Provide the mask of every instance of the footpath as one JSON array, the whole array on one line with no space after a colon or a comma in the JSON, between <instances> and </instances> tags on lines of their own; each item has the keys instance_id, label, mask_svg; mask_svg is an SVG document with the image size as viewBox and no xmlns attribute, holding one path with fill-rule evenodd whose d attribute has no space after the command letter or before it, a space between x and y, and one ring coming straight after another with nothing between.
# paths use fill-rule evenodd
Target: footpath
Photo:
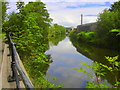
<instances>
[{"instance_id":1,"label":"footpath","mask_svg":"<svg viewBox=\"0 0 120 90\"><path fill-rule=\"evenodd\" d=\"M16 88L16 82L15 81L13 82L8 82L8 76L11 75L12 75L11 66L11 61L12 61L9 49L9 45L3 42L1 36L0 38L0 43L1 41L0 46L0 90L4 88L12 88L10 89L15 88ZM21 67L24 73L25 73L29 80L30 80L24 67L19 57L19 64ZM25 88L25 87L22 80L20 82L20 88Z\"/></svg>"}]
</instances>

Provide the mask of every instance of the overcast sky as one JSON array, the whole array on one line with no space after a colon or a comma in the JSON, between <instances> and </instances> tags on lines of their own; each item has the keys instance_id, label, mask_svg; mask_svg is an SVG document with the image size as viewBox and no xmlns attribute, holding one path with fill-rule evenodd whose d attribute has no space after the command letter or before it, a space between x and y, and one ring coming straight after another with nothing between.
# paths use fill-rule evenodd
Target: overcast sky
<instances>
[{"instance_id":1,"label":"overcast sky","mask_svg":"<svg viewBox=\"0 0 120 90\"><path fill-rule=\"evenodd\" d=\"M83 16L83 21L84 25L86 23L96 22L97 18L99 14L100 13L106 8L110 8L111 4L114 4L112 3L119 0L40 0L46 4L46 7L49 13L50 13L50 17L53 19L53 23L56 23L60 25L66 26L70 26L77 27L75 26L80 25L80 17L82 13L84 17ZM16 8L15 3L15 2L19 0L11 0L7 1L11 3L8 5L12 8L8 10L9 14L11 11L15 11ZM31 1L36 1L34 0L24 0L26 2ZM20 0L22 1L24 1L22 0Z\"/></svg>"}]
</instances>

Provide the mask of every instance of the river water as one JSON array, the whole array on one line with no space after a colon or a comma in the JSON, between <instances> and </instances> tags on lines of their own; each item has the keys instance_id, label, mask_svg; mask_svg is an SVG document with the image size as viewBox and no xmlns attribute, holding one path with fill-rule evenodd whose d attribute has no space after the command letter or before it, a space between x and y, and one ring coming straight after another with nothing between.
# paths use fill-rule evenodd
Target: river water
<instances>
[{"instance_id":1,"label":"river water","mask_svg":"<svg viewBox=\"0 0 120 90\"><path fill-rule=\"evenodd\" d=\"M49 42L50 49L45 52L46 55L51 55L51 59L54 61L51 63L50 63L49 67L46 73L46 77L44 78L47 78L49 82L53 83L53 84L57 85L61 84L64 88L86 88L86 82L90 81L95 81L95 74L91 69L79 63L82 61L89 64L89 65L93 65L93 62L96 61L100 61L104 63L106 63L108 62L104 60L104 56L107 55L111 56L112 55L114 56L119 54L116 52L109 53L111 52L108 50L103 49L103 50L97 48L89 47L88 45L88 48L81 44L81 45L76 44L76 42L70 40L69 37L66 36L66 38L58 43L59 44L55 45L51 42ZM111 77L108 76L108 77L102 79L101 83L107 84L107 85L111 86L111 84L112 80L107 79ZM91 77L84 73L80 72L79 72L74 68L78 69L82 67L86 72L87 72L94 76L94 77Z\"/></svg>"}]
</instances>

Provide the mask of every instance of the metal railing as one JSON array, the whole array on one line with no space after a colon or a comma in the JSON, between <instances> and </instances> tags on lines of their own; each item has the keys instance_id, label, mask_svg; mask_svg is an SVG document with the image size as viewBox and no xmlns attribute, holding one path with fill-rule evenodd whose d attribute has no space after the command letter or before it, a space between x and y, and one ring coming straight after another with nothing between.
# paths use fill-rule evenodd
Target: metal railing
<instances>
[{"instance_id":1,"label":"metal railing","mask_svg":"<svg viewBox=\"0 0 120 90\"><path fill-rule=\"evenodd\" d=\"M19 89L20 89L20 82L18 82L22 79L23 82L25 86L25 88L27 88L31 90L35 90L34 89L30 81L26 75L23 71L20 65L19 66L19 61L16 48L15 46L17 45L12 41L10 34L8 34L8 41L9 45L10 53L12 59L11 66L12 71L12 75L9 75L8 80L8 82L11 82L16 81L16 88ZM18 75L19 72L20 75Z\"/></svg>"}]
</instances>

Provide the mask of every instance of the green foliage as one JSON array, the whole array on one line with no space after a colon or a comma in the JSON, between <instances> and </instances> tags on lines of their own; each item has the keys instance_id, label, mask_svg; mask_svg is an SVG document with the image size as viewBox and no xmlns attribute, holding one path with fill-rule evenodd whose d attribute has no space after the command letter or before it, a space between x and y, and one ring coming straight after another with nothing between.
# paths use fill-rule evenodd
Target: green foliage
<instances>
[{"instance_id":1,"label":"green foliage","mask_svg":"<svg viewBox=\"0 0 120 90\"><path fill-rule=\"evenodd\" d=\"M105 55L105 57L109 63L110 65L109 66L107 65L101 64L103 63L94 62L93 66L88 65L88 64L83 61L81 61L81 64L89 68L90 68L95 72L96 76L105 76L106 75L106 71L112 72L110 73L113 74L114 74L115 78L115 83L113 88L119 87L120 85L119 77L117 80L116 75L115 71L116 72L119 72L120 70L119 71L120 65L120 61L118 61L118 56L112 57L108 57L110 56L106 57ZM95 82L87 82L86 85L87 83L86 87L91 88L110 88L110 86L103 84L100 83L100 81L98 81L98 84L95 84ZM92 75L86 71L81 68L79 69L74 69L78 71L78 72L82 72L87 74L88 76L93 77L93 75Z\"/></svg>"},{"instance_id":2,"label":"green foliage","mask_svg":"<svg viewBox=\"0 0 120 90\"><path fill-rule=\"evenodd\" d=\"M100 37L104 37L104 38L109 35L109 31L113 29L119 29L120 28L119 24L120 26L120 20L119 22L120 16L119 17L120 13L118 12L111 12L107 10L104 11L104 12L100 14L98 19L98 23L97 32L96 30L98 37L102 38Z\"/></svg>"},{"instance_id":3,"label":"green foliage","mask_svg":"<svg viewBox=\"0 0 120 90\"><path fill-rule=\"evenodd\" d=\"M2 34L4 33L0 34L0 37L5 37L6 35L7 34Z\"/></svg>"},{"instance_id":4,"label":"green foliage","mask_svg":"<svg viewBox=\"0 0 120 90\"><path fill-rule=\"evenodd\" d=\"M66 28L60 25L56 24L55 24L49 28L49 31L48 38L54 37L60 35L65 35L66 31Z\"/></svg>"},{"instance_id":5,"label":"green foliage","mask_svg":"<svg viewBox=\"0 0 120 90\"><path fill-rule=\"evenodd\" d=\"M56 78L57 77L53 77L54 81Z\"/></svg>"},{"instance_id":6,"label":"green foliage","mask_svg":"<svg viewBox=\"0 0 120 90\"><path fill-rule=\"evenodd\" d=\"M79 72L85 73L86 74L90 77L93 77L93 75L92 75L86 71L82 68L78 69L74 69L77 70Z\"/></svg>"},{"instance_id":7,"label":"green foliage","mask_svg":"<svg viewBox=\"0 0 120 90\"><path fill-rule=\"evenodd\" d=\"M105 9L103 13L100 13L99 18L98 16L98 20L97 23L98 21L97 31L96 29L97 38L104 40L104 43L100 44L103 45L110 48L116 49L120 48L120 43L118 42L120 39L119 34L120 36L120 33L116 31L119 31L120 27L120 7L119 9L120 5L120 1L116 1L118 2L114 2L114 5L113 3L110 9Z\"/></svg>"},{"instance_id":8,"label":"green foliage","mask_svg":"<svg viewBox=\"0 0 120 90\"><path fill-rule=\"evenodd\" d=\"M49 27L48 34L48 38L50 42L51 40L53 44L56 45L57 45L59 41L63 40L65 38L66 28L60 25L56 24L54 24L54 25Z\"/></svg>"},{"instance_id":9,"label":"green foliage","mask_svg":"<svg viewBox=\"0 0 120 90\"><path fill-rule=\"evenodd\" d=\"M111 5L111 9L110 7L109 11L120 11L120 0Z\"/></svg>"},{"instance_id":10,"label":"green foliage","mask_svg":"<svg viewBox=\"0 0 120 90\"><path fill-rule=\"evenodd\" d=\"M9 20L5 22L3 29L8 31L6 32L8 32L13 34L15 39L13 40L17 43L17 47L20 53L21 52L30 51L32 55L33 53L36 54L39 52L44 52L46 49L43 47L46 46L48 43L48 39L47 39L49 24L51 20L49 17L49 15L46 9L45 8L44 4L41 2L29 2L27 5L23 6L21 6L21 3L17 3L19 7L20 11L19 13L14 13L13 11L9 17L8 16ZM42 47L39 47L40 46Z\"/></svg>"},{"instance_id":11,"label":"green foliage","mask_svg":"<svg viewBox=\"0 0 120 90\"><path fill-rule=\"evenodd\" d=\"M57 88L61 86L56 86L53 84L52 84L49 82L44 78L47 70L49 66L48 64L51 63L50 59L48 59L46 55L43 53L49 48L48 43L48 33L50 24L52 20L49 16L49 14L46 8L44 3L39 1L40 2L29 2L28 4L24 5L24 2L18 2L16 3L17 7L18 10L19 8L19 12L17 13L13 12L8 16L8 20L4 23L3 28L4 31L9 33L12 34L13 41L17 44L16 47L21 59L22 60L27 71L35 88Z\"/></svg>"},{"instance_id":12,"label":"green foliage","mask_svg":"<svg viewBox=\"0 0 120 90\"><path fill-rule=\"evenodd\" d=\"M105 73L105 69L99 64L101 63L95 62L92 68L98 77L99 76L103 76L107 73Z\"/></svg>"},{"instance_id":13,"label":"green foliage","mask_svg":"<svg viewBox=\"0 0 120 90\"><path fill-rule=\"evenodd\" d=\"M71 30L73 31L69 31L69 36L73 37L74 36L76 35L75 30Z\"/></svg>"},{"instance_id":14,"label":"green foliage","mask_svg":"<svg viewBox=\"0 0 120 90\"><path fill-rule=\"evenodd\" d=\"M54 34L60 35L61 34L65 34L66 32L66 28L63 26L56 24L54 24L54 29L55 27L56 33Z\"/></svg>"},{"instance_id":15,"label":"green foliage","mask_svg":"<svg viewBox=\"0 0 120 90\"><path fill-rule=\"evenodd\" d=\"M73 32L72 30L69 34L70 37L78 40L86 43L90 43L93 42L96 35L96 33L94 32L84 32L76 33L74 29Z\"/></svg>"},{"instance_id":16,"label":"green foliage","mask_svg":"<svg viewBox=\"0 0 120 90\"><path fill-rule=\"evenodd\" d=\"M113 29L111 30L109 31L111 32L120 32L120 29Z\"/></svg>"},{"instance_id":17,"label":"green foliage","mask_svg":"<svg viewBox=\"0 0 120 90\"><path fill-rule=\"evenodd\" d=\"M78 69L75 68L75 70L78 70L76 71L84 73L91 77L93 77L93 75L89 73L82 68ZM92 70L92 66L90 65L89 65L83 61L81 61L80 64L81 64L87 67L87 68L91 68Z\"/></svg>"},{"instance_id":18,"label":"green foliage","mask_svg":"<svg viewBox=\"0 0 120 90\"><path fill-rule=\"evenodd\" d=\"M16 3L17 9L19 9L23 8L24 4L24 2L18 2Z\"/></svg>"},{"instance_id":19,"label":"green foliage","mask_svg":"<svg viewBox=\"0 0 120 90\"><path fill-rule=\"evenodd\" d=\"M120 35L120 29L113 29L109 31L112 33L117 33L116 36L119 35Z\"/></svg>"},{"instance_id":20,"label":"green foliage","mask_svg":"<svg viewBox=\"0 0 120 90\"><path fill-rule=\"evenodd\" d=\"M65 39L66 35L56 35L53 37L49 37L49 41L51 41L53 45L58 45L58 43L64 39Z\"/></svg>"},{"instance_id":21,"label":"green foliage","mask_svg":"<svg viewBox=\"0 0 120 90\"><path fill-rule=\"evenodd\" d=\"M8 6L8 2L2 2L2 23L3 23L7 15L6 11L8 10L6 9L10 9L6 6Z\"/></svg>"},{"instance_id":22,"label":"green foliage","mask_svg":"<svg viewBox=\"0 0 120 90\"><path fill-rule=\"evenodd\" d=\"M4 21L3 28L3 32L14 32L15 33L22 30L22 19L19 15L18 13L13 12L8 16L9 20L8 19L5 23Z\"/></svg>"},{"instance_id":23,"label":"green foliage","mask_svg":"<svg viewBox=\"0 0 120 90\"><path fill-rule=\"evenodd\" d=\"M42 53L40 57L38 57L39 59L30 60L31 58L25 60L27 61L24 61L24 65L27 70L27 71L34 86L34 88L42 88L40 89L44 88L42 89L47 88L62 88L62 86L60 85L55 85L49 82L48 79L46 79L44 78L49 67L49 64L46 64L50 61L49 60L46 62L41 62L41 59L43 59L43 56L46 61L48 59L44 57L46 56L43 54ZM57 79L55 77L52 79Z\"/></svg>"},{"instance_id":24,"label":"green foliage","mask_svg":"<svg viewBox=\"0 0 120 90\"><path fill-rule=\"evenodd\" d=\"M89 65L83 61L82 61L79 63L89 68L93 68L91 67L93 66Z\"/></svg>"},{"instance_id":25,"label":"green foliage","mask_svg":"<svg viewBox=\"0 0 120 90\"><path fill-rule=\"evenodd\" d=\"M99 15L97 22L97 27L95 32L79 32L81 33L74 32L74 35L73 32L70 34L70 37L74 38L75 39L76 39L81 42L81 41L91 45L93 45L104 48L114 49L118 50L120 47L120 42L119 44L120 38L120 31L119 33L120 27L120 8L119 10L120 5L120 1L116 1L118 2L114 2L114 5L113 3L110 9L106 9L101 13Z\"/></svg>"},{"instance_id":26,"label":"green foliage","mask_svg":"<svg viewBox=\"0 0 120 90\"><path fill-rule=\"evenodd\" d=\"M77 34L77 39L78 39L84 42L89 42L89 43L93 41L93 39L95 36L95 32L81 32Z\"/></svg>"},{"instance_id":27,"label":"green foliage","mask_svg":"<svg viewBox=\"0 0 120 90\"><path fill-rule=\"evenodd\" d=\"M112 72L115 71L119 71L120 65L120 61L118 61L118 56L114 56L116 57L105 57L109 62L111 66L109 67L105 65L101 64L102 66L106 68L110 71Z\"/></svg>"},{"instance_id":28,"label":"green foliage","mask_svg":"<svg viewBox=\"0 0 120 90\"><path fill-rule=\"evenodd\" d=\"M110 88L110 86L104 84L100 84L98 85L98 84L95 84L95 82L88 82L86 83L87 84L86 87L88 87L88 88L103 88L103 90L106 88ZM100 90L102 90L100 89ZM99 90L99 89L98 89Z\"/></svg>"}]
</instances>

